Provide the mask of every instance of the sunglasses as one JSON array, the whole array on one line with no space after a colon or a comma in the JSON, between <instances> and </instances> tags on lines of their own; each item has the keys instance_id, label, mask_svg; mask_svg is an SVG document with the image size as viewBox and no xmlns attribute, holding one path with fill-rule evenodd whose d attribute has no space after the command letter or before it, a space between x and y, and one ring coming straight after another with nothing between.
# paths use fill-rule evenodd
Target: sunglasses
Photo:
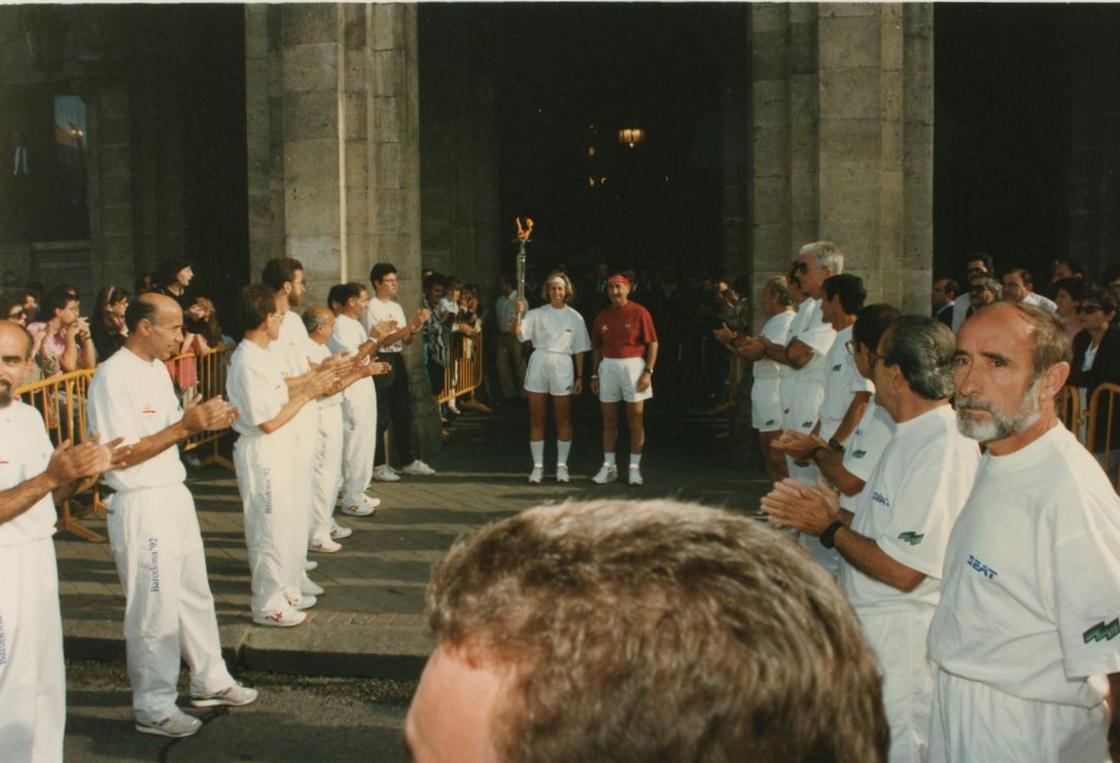
<instances>
[{"instance_id":1,"label":"sunglasses","mask_svg":"<svg viewBox=\"0 0 1120 763\"><path fill-rule=\"evenodd\" d=\"M1103 307L1096 305L1084 305L1075 307L1075 312L1078 314L1084 314L1091 315L1103 311Z\"/></svg>"}]
</instances>

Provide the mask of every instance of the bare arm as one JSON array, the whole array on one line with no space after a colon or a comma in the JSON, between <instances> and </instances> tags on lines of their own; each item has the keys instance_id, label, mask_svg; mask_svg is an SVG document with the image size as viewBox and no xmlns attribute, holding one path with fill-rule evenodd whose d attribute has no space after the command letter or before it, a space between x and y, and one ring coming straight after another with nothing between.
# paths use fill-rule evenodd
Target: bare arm
<instances>
[{"instance_id":1,"label":"bare arm","mask_svg":"<svg viewBox=\"0 0 1120 763\"><path fill-rule=\"evenodd\" d=\"M833 436L835 440L842 443L846 442L862 418L871 397L871 393L867 391L861 391L853 393L853 398L839 426Z\"/></svg>"},{"instance_id":2,"label":"bare arm","mask_svg":"<svg viewBox=\"0 0 1120 763\"><path fill-rule=\"evenodd\" d=\"M271 434L290 422L306 404L310 403L329 390L334 383L336 371L319 369L303 376L307 378L304 383L293 389L288 401L274 418L258 425L263 434Z\"/></svg>"},{"instance_id":3,"label":"bare arm","mask_svg":"<svg viewBox=\"0 0 1120 763\"><path fill-rule=\"evenodd\" d=\"M78 362L77 326L73 325L65 329L65 349L58 359L60 368L65 374L78 369ZM44 341L44 347L47 345Z\"/></svg>"},{"instance_id":4,"label":"bare arm","mask_svg":"<svg viewBox=\"0 0 1120 763\"><path fill-rule=\"evenodd\" d=\"M926 578L924 574L898 562L881 550L875 541L859 534L846 526L835 533L835 547L848 562L870 577L904 592L912 591Z\"/></svg>"},{"instance_id":5,"label":"bare arm","mask_svg":"<svg viewBox=\"0 0 1120 763\"><path fill-rule=\"evenodd\" d=\"M61 498L70 494L75 481L81 477L96 475L114 466L111 445L99 445L97 436L73 448L67 440L54 450L46 468L43 472L9 489L0 491L0 524L13 520L31 508L49 492L59 494Z\"/></svg>"},{"instance_id":6,"label":"bare arm","mask_svg":"<svg viewBox=\"0 0 1120 763\"><path fill-rule=\"evenodd\" d=\"M798 369L804 367L811 359L813 355L813 349L799 339L792 340L788 346L782 346L762 337L765 357L776 362Z\"/></svg>"},{"instance_id":7,"label":"bare arm","mask_svg":"<svg viewBox=\"0 0 1120 763\"><path fill-rule=\"evenodd\" d=\"M127 455L121 459L115 468L127 468L145 462L194 434L203 431L217 431L230 427L237 416L239 411L225 402L220 395L202 403L200 395L196 395L188 404L183 416L179 421L158 432L143 438L131 446Z\"/></svg>"},{"instance_id":8,"label":"bare arm","mask_svg":"<svg viewBox=\"0 0 1120 763\"><path fill-rule=\"evenodd\" d=\"M844 453L822 447L813 451L812 459L817 463L823 475L845 495L850 497L859 493L864 488L865 482L844 468L843 463Z\"/></svg>"}]
</instances>

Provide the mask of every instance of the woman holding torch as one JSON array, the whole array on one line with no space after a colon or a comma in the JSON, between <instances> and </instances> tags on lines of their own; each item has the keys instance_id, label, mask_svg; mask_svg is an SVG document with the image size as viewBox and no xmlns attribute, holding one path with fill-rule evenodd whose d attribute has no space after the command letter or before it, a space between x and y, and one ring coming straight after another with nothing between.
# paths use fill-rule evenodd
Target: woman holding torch
<instances>
[{"instance_id":1,"label":"woman holding torch","mask_svg":"<svg viewBox=\"0 0 1120 763\"><path fill-rule=\"evenodd\" d=\"M544 440L548 398L552 396L558 455L556 478L559 483L569 483L567 460L571 445L570 395L582 392L583 354L592 348L583 317L567 304L574 296L571 280L562 273L553 273L546 280L541 294L549 303L524 313L527 306L523 299L517 301L511 329L521 342L530 341L534 350L529 360L524 383L529 400L530 418L530 449L534 465L528 479L530 484L539 484L543 476Z\"/></svg>"}]
</instances>

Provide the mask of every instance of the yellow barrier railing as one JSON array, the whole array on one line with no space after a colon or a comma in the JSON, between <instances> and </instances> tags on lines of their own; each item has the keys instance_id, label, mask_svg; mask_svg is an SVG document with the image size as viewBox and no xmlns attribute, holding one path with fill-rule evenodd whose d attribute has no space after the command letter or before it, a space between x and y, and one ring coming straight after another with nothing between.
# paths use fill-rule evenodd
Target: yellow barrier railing
<instances>
[{"instance_id":1,"label":"yellow barrier railing","mask_svg":"<svg viewBox=\"0 0 1120 763\"><path fill-rule=\"evenodd\" d=\"M24 402L38 410L42 417L50 439L55 446L67 439L76 444L88 438L88 389L96 369L82 369L16 388L15 392ZM197 356L189 354L167 360L168 370L181 395L201 394L204 399L223 393L231 346L223 346L205 355ZM85 527L74 514L76 499L88 494L91 510L85 513L104 518L104 507L98 491L100 477L84 479L73 494L58 506L57 530L91 542L105 542L105 537ZM205 432L192 436L182 447L185 452L209 446L209 453L202 458L202 464L216 463L232 469L234 465L219 453L219 440L228 430ZM184 381L192 382L187 390L181 387Z\"/></svg>"},{"instance_id":2,"label":"yellow barrier railing","mask_svg":"<svg viewBox=\"0 0 1120 763\"><path fill-rule=\"evenodd\" d=\"M1085 443L1088 450L1096 455L1114 488L1120 493L1120 463L1117 463L1117 452L1120 448L1120 433L1115 425L1120 411L1120 385L1109 383L1103 383L1096 388L1091 397L1087 414L1088 425Z\"/></svg>"},{"instance_id":3,"label":"yellow barrier railing","mask_svg":"<svg viewBox=\"0 0 1120 763\"><path fill-rule=\"evenodd\" d=\"M1082 425L1083 421L1082 414L1082 401L1077 389L1066 385L1057 396L1057 407L1059 419L1079 440L1083 438Z\"/></svg>"},{"instance_id":4,"label":"yellow barrier railing","mask_svg":"<svg viewBox=\"0 0 1120 763\"><path fill-rule=\"evenodd\" d=\"M481 387L483 380L483 355L482 334L480 332L471 336L467 336L457 333L452 335L448 350L448 362L444 370L444 383L438 397L439 404L445 404L461 396L470 395L464 406L489 412L489 408L475 399L475 391Z\"/></svg>"}]
</instances>

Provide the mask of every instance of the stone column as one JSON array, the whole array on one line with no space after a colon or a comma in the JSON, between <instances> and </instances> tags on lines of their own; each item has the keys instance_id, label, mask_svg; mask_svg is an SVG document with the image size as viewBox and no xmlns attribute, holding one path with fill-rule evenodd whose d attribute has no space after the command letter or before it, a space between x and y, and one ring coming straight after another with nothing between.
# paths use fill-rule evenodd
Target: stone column
<instances>
[{"instance_id":1,"label":"stone column","mask_svg":"<svg viewBox=\"0 0 1120 763\"><path fill-rule=\"evenodd\" d=\"M929 4L884 5L752 5L751 15L753 152L750 203L752 258L756 290L773 274L783 273L801 244L817 239L833 239L846 254L846 269L866 279L871 300L885 300L913 312L926 312L932 262L932 8Z\"/></svg>"}]
</instances>

